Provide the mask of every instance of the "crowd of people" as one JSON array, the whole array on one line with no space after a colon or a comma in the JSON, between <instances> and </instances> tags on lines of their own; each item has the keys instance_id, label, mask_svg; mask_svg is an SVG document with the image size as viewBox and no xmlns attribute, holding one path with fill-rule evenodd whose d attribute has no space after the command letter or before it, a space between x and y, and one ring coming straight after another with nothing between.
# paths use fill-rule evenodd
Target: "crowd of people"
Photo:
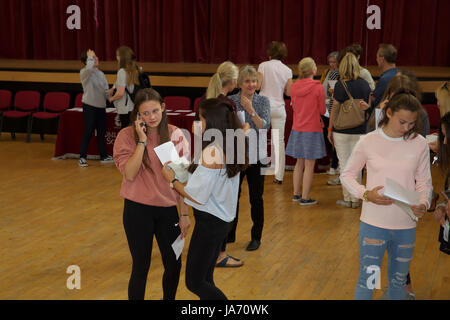
<instances>
[{"instance_id":1,"label":"crowd of people","mask_svg":"<svg viewBox=\"0 0 450 320\"><path fill-rule=\"evenodd\" d=\"M360 271L354 294L354 299L371 299L374 291L368 286L369 266L380 266L386 250L389 261L387 299L414 299L409 268L415 244L416 223L430 208L434 199L430 167L430 150L437 154L440 171L445 178L445 190L449 189L450 150L447 141L450 125L450 90L448 81L435 92L442 118L437 141L427 143L430 127L427 113L421 105L421 95L416 76L409 70L398 70L396 66L397 49L391 44L380 44L377 54L377 63L382 73L375 86L371 73L358 62L363 50L358 43L330 53L327 58L328 67L319 80L313 80L317 73L316 62L309 56L298 62L298 79L294 82L292 70L281 61L288 55L285 43L273 41L267 47L267 61L261 63L257 69L247 64L240 69L230 61L222 63L213 76L196 112L196 124L201 126L200 136L210 129L222 133L204 143L188 169L188 180L181 182L169 162L162 166L153 148L170 141L184 152L191 150L181 130L169 124L163 99L154 89L144 88L133 94L139 86L139 70L133 50L122 46L116 51L119 68L114 88L109 89L104 75L98 68L98 59L92 50L83 51L81 59L85 66L81 71L85 127L78 165L87 167L86 150L93 131L97 130L98 146L102 162L114 162L123 177L120 195L124 198L123 222L132 258L132 269L128 291L128 299L143 299L151 258L153 235L158 242L164 267L163 284L164 299L175 299L181 270L181 259L176 257L170 245L180 236L185 238L191 225L188 206L193 208L195 223L187 255L186 270L186 287L201 299L226 300L226 295L214 284L214 268L235 268L244 266L244 261L226 254L227 243L235 242L242 182L247 177L252 227L247 251L257 251L261 245L264 222L264 169L267 164L267 129L275 130L275 169L273 183L283 184L286 154L296 159L293 175L293 200L304 206L318 205L319 201L311 197L316 160L324 158L328 154L331 161L328 174L339 175L326 183L342 187L342 199L337 200L336 205L356 209L362 206L359 234ZM113 158L105 153L104 141L107 100L115 105L123 127L115 141ZM418 203L402 206L383 194L388 177L407 189L419 192ZM437 205L432 214L441 226L439 237L441 251L450 254L447 235L450 215L450 203L444 202ZM229 130L245 132L245 162L238 162L238 152L230 152L226 137ZM284 139L286 119L285 96L290 96L293 112L293 122L287 145ZM249 131L256 134L256 156L250 156ZM238 93L230 95L237 87Z\"/></svg>"}]
</instances>

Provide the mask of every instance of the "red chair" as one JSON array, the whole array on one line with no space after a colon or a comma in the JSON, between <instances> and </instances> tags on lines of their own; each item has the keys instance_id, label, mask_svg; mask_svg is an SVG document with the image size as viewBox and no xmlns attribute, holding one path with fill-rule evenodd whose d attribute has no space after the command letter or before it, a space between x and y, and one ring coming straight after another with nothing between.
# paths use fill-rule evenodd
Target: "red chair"
<instances>
[{"instance_id":1,"label":"red chair","mask_svg":"<svg viewBox=\"0 0 450 320\"><path fill-rule=\"evenodd\" d=\"M75 99L74 109L75 108L82 108L82 99L83 93L78 93Z\"/></svg>"},{"instance_id":2,"label":"red chair","mask_svg":"<svg viewBox=\"0 0 450 320\"><path fill-rule=\"evenodd\" d=\"M11 91L7 90L0 90L0 111L8 110L10 108L11 104L12 95Z\"/></svg>"},{"instance_id":3,"label":"red chair","mask_svg":"<svg viewBox=\"0 0 450 320\"><path fill-rule=\"evenodd\" d=\"M427 112L429 118L430 128L430 134L438 132L441 118L440 115L440 111L437 105L431 104L426 104L422 106Z\"/></svg>"},{"instance_id":4,"label":"red chair","mask_svg":"<svg viewBox=\"0 0 450 320\"><path fill-rule=\"evenodd\" d=\"M193 111L196 112L198 111L200 100L201 102L201 97L197 97L194 101L194 107Z\"/></svg>"},{"instance_id":5,"label":"red chair","mask_svg":"<svg viewBox=\"0 0 450 320\"><path fill-rule=\"evenodd\" d=\"M69 108L70 102L70 94L63 92L47 92L44 98L43 105L43 112L36 112L32 114L31 119L29 123L29 127L27 131L27 142L29 142L34 120L38 120L41 122L48 122L54 119L58 119L58 126L59 124L59 118L63 112ZM44 127L41 123L41 130L40 134L41 136L41 140L44 140Z\"/></svg>"},{"instance_id":6,"label":"red chair","mask_svg":"<svg viewBox=\"0 0 450 320\"><path fill-rule=\"evenodd\" d=\"M41 96L39 92L35 91L20 91L15 94L14 101L14 110L5 111L3 114L2 120L0 123L0 133L2 132L3 126L3 120L9 119L13 121L22 119L26 119L27 124L25 128L28 128L29 123L31 120L31 116L33 112L37 111L40 105L40 100ZM16 129L15 125L12 126L11 135L12 139L15 139L15 135Z\"/></svg>"},{"instance_id":7,"label":"red chair","mask_svg":"<svg viewBox=\"0 0 450 320\"><path fill-rule=\"evenodd\" d=\"M1 128L1 127L3 119L3 111L5 111L9 109L11 105L11 101L12 95L11 91L7 90L0 90L0 130Z\"/></svg>"},{"instance_id":8,"label":"red chair","mask_svg":"<svg viewBox=\"0 0 450 320\"><path fill-rule=\"evenodd\" d=\"M164 98L164 102L166 106L166 108L173 111L180 110L190 110L191 108L191 103L190 98L182 96L168 96Z\"/></svg>"}]
</instances>

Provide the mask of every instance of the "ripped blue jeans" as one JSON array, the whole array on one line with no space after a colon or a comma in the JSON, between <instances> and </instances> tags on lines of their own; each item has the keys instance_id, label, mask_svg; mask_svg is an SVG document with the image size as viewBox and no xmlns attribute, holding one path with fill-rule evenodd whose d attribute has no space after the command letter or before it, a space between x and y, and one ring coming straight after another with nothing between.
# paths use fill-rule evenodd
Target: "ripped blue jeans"
<instances>
[{"instance_id":1,"label":"ripped blue jeans","mask_svg":"<svg viewBox=\"0 0 450 320\"><path fill-rule=\"evenodd\" d=\"M405 298L405 286L409 270L410 262L412 259L415 242L416 228L400 230L392 230L380 228L361 222L359 232L360 270L358 281L354 295L354 300L368 300L372 299L376 275L376 269L380 270L384 254L387 249L388 255L388 278L389 282L387 295L390 300L401 300ZM381 278L381 272L378 273Z\"/></svg>"}]
</instances>

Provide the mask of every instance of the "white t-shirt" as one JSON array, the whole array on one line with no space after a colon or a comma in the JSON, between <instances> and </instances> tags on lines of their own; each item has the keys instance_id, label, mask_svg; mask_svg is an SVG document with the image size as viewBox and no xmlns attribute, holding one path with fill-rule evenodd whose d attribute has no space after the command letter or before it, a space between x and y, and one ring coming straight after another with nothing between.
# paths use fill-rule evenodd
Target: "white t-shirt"
<instances>
[{"instance_id":1,"label":"white t-shirt","mask_svg":"<svg viewBox=\"0 0 450 320\"><path fill-rule=\"evenodd\" d=\"M267 97L269 99L271 108L275 108L284 107L285 102L284 99L284 91L287 81L292 78L293 74L291 69L281 62L280 60L272 59L264 62L259 65L258 70L263 76L260 94Z\"/></svg>"},{"instance_id":2,"label":"white t-shirt","mask_svg":"<svg viewBox=\"0 0 450 320\"><path fill-rule=\"evenodd\" d=\"M118 114L127 114L127 113L132 111L134 107L134 104L132 100L125 90L123 97L113 103L115 104ZM131 93L134 89L134 83L130 86L127 85L127 75L125 69L121 68L118 72L117 74L117 78L116 82L114 86L115 88L120 87L126 87L129 92Z\"/></svg>"}]
</instances>

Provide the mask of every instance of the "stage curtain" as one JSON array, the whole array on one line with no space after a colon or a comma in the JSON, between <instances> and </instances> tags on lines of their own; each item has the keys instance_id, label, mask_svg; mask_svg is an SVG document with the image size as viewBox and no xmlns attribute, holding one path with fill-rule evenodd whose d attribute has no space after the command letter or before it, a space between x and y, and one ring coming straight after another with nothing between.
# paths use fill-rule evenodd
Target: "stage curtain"
<instances>
[{"instance_id":1,"label":"stage curtain","mask_svg":"<svg viewBox=\"0 0 450 320\"><path fill-rule=\"evenodd\" d=\"M83 49L92 48L102 60L115 60L115 50L122 45L128 45L134 49L140 62L175 62L218 63L229 60L239 64L260 62L266 60L266 46L272 40L285 41L289 53L285 63L294 64L307 55L313 57L318 64L325 64L328 53L342 48L351 43L360 43L364 50L361 60L362 65L376 65L376 51L380 43L393 43L399 51L398 65L450 66L450 53L448 31L448 14L450 10L450 1L445 0L226 0L0 0L1 7L0 16L0 58L25 59L75 60ZM66 26L67 15L66 10L69 5L78 5L81 10L81 30L69 30ZM381 12L381 30L368 30L366 26L368 5L379 5Z\"/></svg>"}]
</instances>

